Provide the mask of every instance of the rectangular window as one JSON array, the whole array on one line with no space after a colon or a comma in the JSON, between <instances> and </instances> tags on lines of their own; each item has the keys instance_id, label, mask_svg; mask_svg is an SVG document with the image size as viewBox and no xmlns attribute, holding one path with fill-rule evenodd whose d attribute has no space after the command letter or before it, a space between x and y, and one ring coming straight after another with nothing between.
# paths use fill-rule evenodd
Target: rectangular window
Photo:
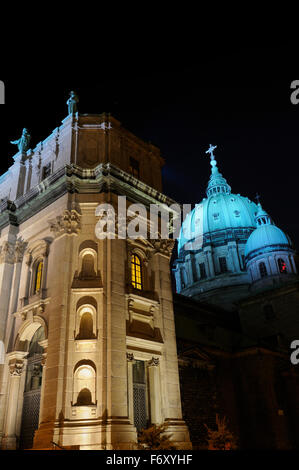
<instances>
[{"instance_id":1,"label":"rectangular window","mask_svg":"<svg viewBox=\"0 0 299 470\"><path fill-rule=\"evenodd\" d=\"M132 157L130 157L130 162L129 171L135 178L139 178L140 174L139 169L139 162L137 160Z\"/></svg>"},{"instance_id":2,"label":"rectangular window","mask_svg":"<svg viewBox=\"0 0 299 470\"><path fill-rule=\"evenodd\" d=\"M134 424L138 431L147 428L148 422L148 417L147 402L146 398L147 388L145 370L145 366L144 362L139 360L135 360L133 367L133 395L134 417Z\"/></svg>"},{"instance_id":3,"label":"rectangular window","mask_svg":"<svg viewBox=\"0 0 299 470\"><path fill-rule=\"evenodd\" d=\"M43 180L48 177L51 173L51 163L49 163L43 167L42 170L42 180Z\"/></svg>"},{"instance_id":4,"label":"rectangular window","mask_svg":"<svg viewBox=\"0 0 299 470\"><path fill-rule=\"evenodd\" d=\"M206 274L205 263L200 263L199 265L200 275L200 279L204 279L208 276Z\"/></svg>"},{"instance_id":5,"label":"rectangular window","mask_svg":"<svg viewBox=\"0 0 299 470\"><path fill-rule=\"evenodd\" d=\"M220 271L222 273L224 273L228 271L227 266L227 262L225 257L219 257L219 261Z\"/></svg>"}]
</instances>

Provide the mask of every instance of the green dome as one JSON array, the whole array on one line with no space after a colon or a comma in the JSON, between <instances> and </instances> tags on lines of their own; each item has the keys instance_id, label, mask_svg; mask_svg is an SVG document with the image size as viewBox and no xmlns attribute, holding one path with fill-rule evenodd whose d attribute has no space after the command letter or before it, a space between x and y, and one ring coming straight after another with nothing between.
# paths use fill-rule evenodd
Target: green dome
<instances>
[{"instance_id":1,"label":"green dome","mask_svg":"<svg viewBox=\"0 0 299 470\"><path fill-rule=\"evenodd\" d=\"M228 233L231 230L235 231L239 229L248 229L249 233L256 228L255 216L258 210L258 206L246 197L240 196L240 194L231 194L231 188L224 177L219 171L213 152L216 147L210 145L210 149L205 153L211 153L211 174L207 188L207 197L190 212L183 222L178 242L178 251L182 250L185 246L186 250L192 249L191 243L198 240L203 242L213 234L217 237L217 233L222 236L225 229ZM200 248L199 243L193 245L193 248Z\"/></svg>"},{"instance_id":2,"label":"green dome","mask_svg":"<svg viewBox=\"0 0 299 470\"><path fill-rule=\"evenodd\" d=\"M274 224L270 217L260 204L258 206L258 212L256 218L257 228L252 232L247 241L245 248L245 256L249 257L248 256L254 252L256 253L260 250L267 248L270 249L272 247L276 249L280 247L283 248L287 247L291 248L292 244L290 239L281 229L274 225Z\"/></svg>"},{"instance_id":3,"label":"green dome","mask_svg":"<svg viewBox=\"0 0 299 470\"><path fill-rule=\"evenodd\" d=\"M251 231L256 227L255 216L257 212L257 205L251 201L246 197L234 194L224 193L224 192L210 196L199 204L189 213L183 222L178 243L178 251L180 251L187 243L205 236L211 233L229 229L247 228Z\"/></svg>"}]
</instances>

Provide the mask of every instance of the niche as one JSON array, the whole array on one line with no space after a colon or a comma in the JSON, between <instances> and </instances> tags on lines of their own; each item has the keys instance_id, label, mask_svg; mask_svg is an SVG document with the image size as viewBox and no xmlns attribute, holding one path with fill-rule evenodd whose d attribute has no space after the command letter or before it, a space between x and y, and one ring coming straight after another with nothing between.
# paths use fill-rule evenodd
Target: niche
<instances>
[{"instance_id":1,"label":"niche","mask_svg":"<svg viewBox=\"0 0 299 470\"><path fill-rule=\"evenodd\" d=\"M74 372L73 402L72 400L73 406L90 406L96 404L96 369L94 363L91 361L85 361L87 362L80 361L76 366Z\"/></svg>"}]
</instances>

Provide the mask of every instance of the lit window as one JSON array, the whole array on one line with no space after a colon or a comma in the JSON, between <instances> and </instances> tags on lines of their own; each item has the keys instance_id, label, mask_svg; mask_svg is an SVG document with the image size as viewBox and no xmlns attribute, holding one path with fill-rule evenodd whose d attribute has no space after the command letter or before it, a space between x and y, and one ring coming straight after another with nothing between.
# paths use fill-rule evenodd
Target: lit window
<instances>
[{"instance_id":1,"label":"lit window","mask_svg":"<svg viewBox=\"0 0 299 470\"><path fill-rule=\"evenodd\" d=\"M134 288L141 290L142 288L142 282L141 263L140 259L137 255L133 254L131 258L131 268L132 284Z\"/></svg>"},{"instance_id":2,"label":"lit window","mask_svg":"<svg viewBox=\"0 0 299 470\"><path fill-rule=\"evenodd\" d=\"M278 258L278 262L279 272L282 273L287 273L287 269L286 264L284 260L280 258L279 260Z\"/></svg>"},{"instance_id":3,"label":"lit window","mask_svg":"<svg viewBox=\"0 0 299 470\"><path fill-rule=\"evenodd\" d=\"M260 262L262 263L259 263L259 268L260 274L262 278L267 276L268 275L266 266L264 262Z\"/></svg>"},{"instance_id":4,"label":"lit window","mask_svg":"<svg viewBox=\"0 0 299 470\"><path fill-rule=\"evenodd\" d=\"M41 287L42 276L43 266L43 261L39 261L36 268L36 272L35 287L34 292L37 293L40 291Z\"/></svg>"}]
</instances>

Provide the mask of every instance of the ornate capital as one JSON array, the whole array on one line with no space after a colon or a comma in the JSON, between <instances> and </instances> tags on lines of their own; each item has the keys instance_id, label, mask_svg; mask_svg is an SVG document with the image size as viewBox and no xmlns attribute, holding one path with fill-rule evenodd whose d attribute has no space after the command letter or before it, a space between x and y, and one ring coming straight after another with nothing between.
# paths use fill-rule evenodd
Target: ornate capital
<instances>
[{"instance_id":1,"label":"ornate capital","mask_svg":"<svg viewBox=\"0 0 299 470\"><path fill-rule=\"evenodd\" d=\"M54 237L56 238L62 235L67 234L71 235L72 234L78 234L81 228L80 219L80 214L76 210L72 209L73 210L65 210L61 216L57 216L55 219L48 221L50 227L50 231L54 233Z\"/></svg>"},{"instance_id":2,"label":"ornate capital","mask_svg":"<svg viewBox=\"0 0 299 470\"><path fill-rule=\"evenodd\" d=\"M21 376L22 372L24 368L24 361L21 359L13 359L13 360L9 362L9 371L11 376Z\"/></svg>"},{"instance_id":3,"label":"ornate capital","mask_svg":"<svg viewBox=\"0 0 299 470\"><path fill-rule=\"evenodd\" d=\"M126 356L127 354L127 360L128 362L132 362L134 359L134 355L133 353L129 353L127 352Z\"/></svg>"},{"instance_id":4,"label":"ornate capital","mask_svg":"<svg viewBox=\"0 0 299 470\"><path fill-rule=\"evenodd\" d=\"M47 353L48 343L48 339L44 339L46 340L39 341L38 343L44 350L42 354L42 359L41 363L42 367L45 367L46 363Z\"/></svg>"},{"instance_id":5,"label":"ornate capital","mask_svg":"<svg viewBox=\"0 0 299 470\"><path fill-rule=\"evenodd\" d=\"M27 243L22 240L17 240L15 247L15 262L18 263L22 262L22 261L26 247L27 247Z\"/></svg>"},{"instance_id":6,"label":"ornate capital","mask_svg":"<svg viewBox=\"0 0 299 470\"><path fill-rule=\"evenodd\" d=\"M15 251L14 244L10 242L7 241L6 240L0 248L0 263L6 263L13 264L15 261Z\"/></svg>"},{"instance_id":7,"label":"ornate capital","mask_svg":"<svg viewBox=\"0 0 299 470\"><path fill-rule=\"evenodd\" d=\"M149 366L153 366L155 367L159 366L159 358L157 357L152 357L152 358L148 363Z\"/></svg>"},{"instance_id":8,"label":"ornate capital","mask_svg":"<svg viewBox=\"0 0 299 470\"><path fill-rule=\"evenodd\" d=\"M156 251L157 252L165 255L169 257L171 256L175 241L174 239L156 239L158 240L152 239L151 241Z\"/></svg>"}]
</instances>

